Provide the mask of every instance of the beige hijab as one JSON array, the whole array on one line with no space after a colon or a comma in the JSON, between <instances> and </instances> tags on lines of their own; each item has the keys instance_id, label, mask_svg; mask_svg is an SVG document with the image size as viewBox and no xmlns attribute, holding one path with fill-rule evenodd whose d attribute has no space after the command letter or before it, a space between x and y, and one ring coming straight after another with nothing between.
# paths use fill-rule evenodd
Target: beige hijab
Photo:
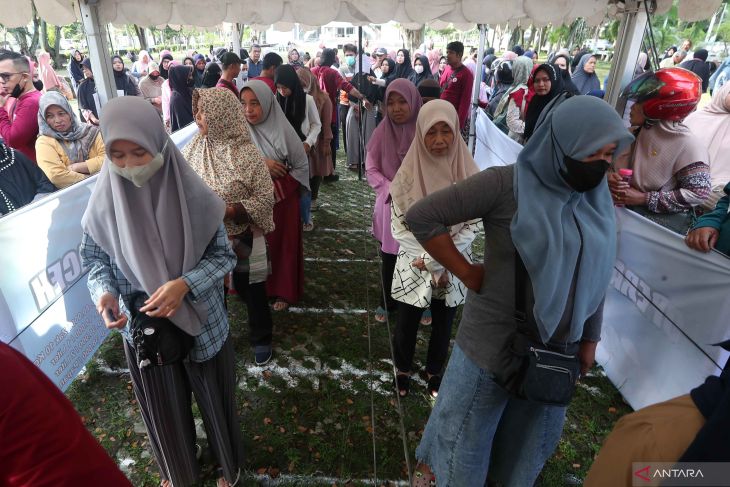
<instances>
[{"instance_id":1,"label":"beige hijab","mask_svg":"<svg viewBox=\"0 0 730 487\"><path fill-rule=\"evenodd\" d=\"M255 226L267 233L274 230L273 214L274 196L273 183L262 155L251 139L241 104L233 93L226 89L196 89L193 94L193 114L197 117L199 113L203 113L208 127L207 135L197 134L183 150L183 154L195 172L199 174L206 184L229 205L241 203L251 218ZM229 236L239 235L248 228L250 224L240 224L226 219L225 224Z\"/></svg>"},{"instance_id":2,"label":"beige hijab","mask_svg":"<svg viewBox=\"0 0 730 487\"><path fill-rule=\"evenodd\" d=\"M711 171L712 187L723 186L730 181L730 103L727 102L730 95L730 83L726 83L714 92L711 103L703 109L693 113L686 118L684 123L692 132L695 136L709 151L709 163Z\"/></svg>"},{"instance_id":3,"label":"beige hijab","mask_svg":"<svg viewBox=\"0 0 730 487\"><path fill-rule=\"evenodd\" d=\"M407 212L412 205L427 195L456 183L477 173L478 168L460 134L458 114L452 104L443 100L434 100L422 106L418 116L415 137L390 187L392 199L401 211ZM445 156L434 156L426 148L424 138L429 129L439 122L446 122L454 133L454 142Z\"/></svg>"}]
</instances>

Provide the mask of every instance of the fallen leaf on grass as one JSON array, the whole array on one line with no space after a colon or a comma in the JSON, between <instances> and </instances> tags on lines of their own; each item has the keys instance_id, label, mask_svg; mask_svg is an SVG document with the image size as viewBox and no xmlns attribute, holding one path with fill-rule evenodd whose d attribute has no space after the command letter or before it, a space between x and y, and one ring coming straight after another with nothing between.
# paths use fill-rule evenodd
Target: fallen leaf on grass
<instances>
[{"instance_id":1,"label":"fallen leaf on grass","mask_svg":"<svg viewBox=\"0 0 730 487\"><path fill-rule=\"evenodd\" d=\"M349 405L353 405L354 403L354 401L352 399L348 398L347 397L346 402Z\"/></svg>"},{"instance_id":2,"label":"fallen leaf on grass","mask_svg":"<svg viewBox=\"0 0 730 487\"><path fill-rule=\"evenodd\" d=\"M576 463L571 466L575 469L577 469L581 468L581 464L578 464Z\"/></svg>"},{"instance_id":3,"label":"fallen leaf on grass","mask_svg":"<svg viewBox=\"0 0 730 487\"><path fill-rule=\"evenodd\" d=\"M300 433L304 433L308 431L308 428L303 426L298 426L297 429Z\"/></svg>"},{"instance_id":4,"label":"fallen leaf on grass","mask_svg":"<svg viewBox=\"0 0 730 487\"><path fill-rule=\"evenodd\" d=\"M273 479L274 479L278 478L280 474L280 470L279 468L271 467L269 470L269 476Z\"/></svg>"},{"instance_id":5,"label":"fallen leaf on grass","mask_svg":"<svg viewBox=\"0 0 730 487\"><path fill-rule=\"evenodd\" d=\"M266 417L263 420L264 424L267 425L271 425L273 422L270 418Z\"/></svg>"},{"instance_id":6,"label":"fallen leaf on grass","mask_svg":"<svg viewBox=\"0 0 730 487\"><path fill-rule=\"evenodd\" d=\"M618 411L617 410L615 407L609 407L608 410L609 413L614 414Z\"/></svg>"},{"instance_id":7,"label":"fallen leaf on grass","mask_svg":"<svg viewBox=\"0 0 730 487\"><path fill-rule=\"evenodd\" d=\"M280 427L279 430L281 434L286 433L286 429L284 427Z\"/></svg>"}]
</instances>

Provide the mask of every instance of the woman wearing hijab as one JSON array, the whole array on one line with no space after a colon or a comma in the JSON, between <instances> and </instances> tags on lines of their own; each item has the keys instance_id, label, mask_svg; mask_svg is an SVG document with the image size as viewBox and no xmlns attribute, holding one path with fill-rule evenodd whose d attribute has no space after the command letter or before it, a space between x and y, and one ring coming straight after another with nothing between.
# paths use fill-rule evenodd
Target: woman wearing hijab
<instances>
[{"instance_id":1,"label":"woman wearing hijab","mask_svg":"<svg viewBox=\"0 0 730 487\"><path fill-rule=\"evenodd\" d=\"M446 69L448 66L447 58L445 56L441 56L439 59L438 66L438 70L435 74L436 80L440 81L446 71Z\"/></svg>"},{"instance_id":2,"label":"woman wearing hijab","mask_svg":"<svg viewBox=\"0 0 730 487\"><path fill-rule=\"evenodd\" d=\"M494 119L494 115L502 99L510 90L514 81L512 70L512 60L501 59L496 61L496 65L493 69L495 73L495 84L487 108L487 113L491 119Z\"/></svg>"},{"instance_id":3,"label":"woman wearing hijab","mask_svg":"<svg viewBox=\"0 0 730 487\"><path fill-rule=\"evenodd\" d=\"M182 65L187 66L194 67L195 63L193 57L191 56L186 56L183 60Z\"/></svg>"},{"instance_id":4,"label":"woman wearing hijab","mask_svg":"<svg viewBox=\"0 0 730 487\"><path fill-rule=\"evenodd\" d=\"M435 478L438 485L479 486L490 484L532 486L560 439L567 407L528 400L513 385L517 353L527 353L528 345L574 357L570 365L585 375L593 364L596 346L601 336L602 306L615 261L616 229L613 203L604 178L613 155L633 140L612 106L592 97L572 97L549 114L525 146L514 165L490 168L415 203L406 214L407 224L426 252L469 288L456 339L438 397L415 455L420 463L416 469L414 485L423 486ZM479 218L483 220L486 240L485 263L470 263L454 244L448 227ZM568 389L559 403L568 403L573 393ZM574 386L577 375L573 375L569 385Z\"/></svg>"},{"instance_id":5,"label":"woman wearing hijab","mask_svg":"<svg viewBox=\"0 0 730 487\"><path fill-rule=\"evenodd\" d=\"M288 64L296 69L303 67L305 66L300 60L300 55L297 49L293 48L288 53Z\"/></svg>"},{"instance_id":6,"label":"woman wearing hijab","mask_svg":"<svg viewBox=\"0 0 730 487\"><path fill-rule=\"evenodd\" d=\"M194 121L192 110L192 99L193 69L187 66L175 66L170 69L170 73L169 83L171 91L170 101L169 105L170 109L170 126L172 133L188 125Z\"/></svg>"},{"instance_id":7,"label":"woman wearing hijab","mask_svg":"<svg viewBox=\"0 0 730 487\"><path fill-rule=\"evenodd\" d=\"M558 53L553 60L553 65L557 68L559 68L559 74L562 79L562 83L564 91L573 95L579 94L578 89L572 80L569 68L570 66L570 57L566 54Z\"/></svg>"},{"instance_id":8,"label":"woman wearing hijab","mask_svg":"<svg viewBox=\"0 0 730 487\"><path fill-rule=\"evenodd\" d=\"M217 62L209 62L206 67L204 74L201 88L214 88L218 83L220 79L222 74L222 70L220 66Z\"/></svg>"},{"instance_id":9,"label":"woman wearing hijab","mask_svg":"<svg viewBox=\"0 0 730 487\"><path fill-rule=\"evenodd\" d=\"M309 156L318 139L322 127L316 104L312 96L305 93L295 69L290 65L281 65L275 71L275 81L277 88L277 93L276 97L283 112L302 142L305 153ZM301 192L300 209L304 231L311 231L314 227L311 212L311 204L312 196L311 192Z\"/></svg>"},{"instance_id":10,"label":"woman wearing hijab","mask_svg":"<svg viewBox=\"0 0 730 487\"><path fill-rule=\"evenodd\" d=\"M196 54L193 58L194 63L193 68L193 74L194 88L198 88L202 87L204 72L205 72L206 64L205 56L201 54Z\"/></svg>"},{"instance_id":11,"label":"woman wearing hijab","mask_svg":"<svg viewBox=\"0 0 730 487\"><path fill-rule=\"evenodd\" d=\"M39 77L43 84L43 92L54 91L62 91L65 87L67 90L67 85L56 73L51 64L51 57L49 53L45 52L41 52L38 56L38 65Z\"/></svg>"},{"instance_id":12,"label":"woman wearing hijab","mask_svg":"<svg viewBox=\"0 0 730 487\"><path fill-rule=\"evenodd\" d=\"M0 140L0 216L10 213L34 201L39 195L54 192L56 189L43 172L34 162L22 153L13 149L6 145Z\"/></svg>"},{"instance_id":13,"label":"woman wearing hijab","mask_svg":"<svg viewBox=\"0 0 730 487\"><path fill-rule=\"evenodd\" d=\"M251 80L245 84L241 92L241 99L253 142L262 153L274 183L275 204L274 209L275 230L266 236L271 260L271 274L267 282L267 294L275 300L273 307L274 311L282 311L298 301L303 293L304 269L302 226L300 214L300 196L302 191L309 191L309 163L302 141L287 119L267 84L259 80Z\"/></svg>"},{"instance_id":14,"label":"woman wearing hijab","mask_svg":"<svg viewBox=\"0 0 730 487\"><path fill-rule=\"evenodd\" d=\"M139 79L143 78L150 73L149 66L153 62L151 57L146 50L141 50L139 54L139 58L133 65L132 71L132 75Z\"/></svg>"},{"instance_id":15,"label":"woman wearing hijab","mask_svg":"<svg viewBox=\"0 0 730 487\"><path fill-rule=\"evenodd\" d=\"M634 72L634 77L638 77L646 72L646 67L648 60L648 54L644 52L640 52L637 59Z\"/></svg>"},{"instance_id":16,"label":"woman wearing hijab","mask_svg":"<svg viewBox=\"0 0 730 487\"><path fill-rule=\"evenodd\" d=\"M163 50L160 54L160 63L159 61L160 69L160 73L163 78L167 80L169 76L170 63L173 62L173 56L169 50Z\"/></svg>"},{"instance_id":17,"label":"woman wearing hijab","mask_svg":"<svg viewBox=\"0 0 730 487\"><path fill-rule=\"evenodd\" d=\"M453 320L458 306L463 304L466 291L464 284L429 256L411 233L405 220L405 214L414 204L428 195L457 183L475 174L479 171L460 133L459 117L452 104L443 100L435 100L421 108L418 115L415 138L390 186L391 202L391 224L393 235L400 247L398 253L391 293L398 304L398 319L393 339L397 386L401 397L408 394L419 324L424 308L431 308L432 323L426 363L427 387L430 396L437 397L441 381L441 376L447 358ZM453 242L469 263L472 262L471 245L481 227L480 219L451 226L449 234Z\"/></svg>"},{"instance_id":18,"label":"woman wearing hijab","mask_svg":"<svg viewBox=\"0 0 730 487\"><path fill-rule=\"evenodd\" d=\"M623 182L617 174L612 174L609 181L616 203L646 209L651 213L684 213L705 202L711 192L711 184L708 148L682 121L699 104L701 80L696 75L681 68L666 68L653 73L649 72L631 82L624 92L627 97L636 101L630 110L630 121L635 130L636 140L627 156L618 167L627 167L634 171L630 183ZM643 89L655 86L659 88L643 93Z\"/></svg>"},{"instance_id":19,"label":"woman wearing hijab","mask_svg":"<svg viewBox=\"0 0 730 487\"><path fill-rule=\"evenodd\" d=\"M399 245L393 236L391 229L391 198L390 193L391 183L396 175L413 141L416 131L416 121L422 105L421 97L416 87L407 80L394 80L388 87L385 94L385 105L384 118L375 130L367 146L366 173L368 182L377 194L373 212L373 234L380 244L381 270L382 281L386 296L381 296L381 302L375 313L375 321L382 322L386 321L389 311L395 310L397 304L391 295L391 286L399 249Z\"/></svg>"},{"instance_id":20,"label":"woman wearing hijab","mask_svg":"<svg viewBox=\"0 0 730 487\"><path fill-rule=\"evenodd\" d=\"M40 97L38 118L39 136L35 144L38 165L57 188L62 189L83 180L100 171L105 157L105 148L98 127L78 121L67 99L60 92L49 92Z\"/></svg>"},{"instance_id":21,"label":"woman wearing hijab","mask_svg":"<svg viewBox=\"0 0 730 487\"><path fill-rule=\"evenodd\" d=\"M495 111L494 119L496 124L506 126L509 137L521 143L523 139L524 129L524 120L531 96L527 85L533 66L532 60L520 55L512 63L512 69L513 81L510 89L502 97Z\"/></svg>"},{"instance_id":22,"label":"woman wearing hijab","mask_svg":"<svg viewBox=\"0 0 730 487\"><path fill-rule=\"evenodd\" d=\"M548 112L556 107L568 97L573 95L566 92L564 86L560 68L550 64L543 64L536 67L530 78L529 85L530 89L533 93L526 112L525 119L524 139L526 143L532 135L540 120L544 119ZM561 100L556 100L561 96Z\"/></svg>"},{"instance_id":23,"label":"woman wearing hijab","mask_svg":"<svg viewBox=\"0 0 730 487\"><path fill-rule=\"evenodd\" d=\"M82 62L84 58L83 54L77 49L75 49L72 54L68 66L68 71L71 77L72 82L74 90L77 94L78 90L78 87L83 80L85 79L82 67Z\"/></svg>"},{"instance_id":24,"label":"woman wearing hijab","mask_svg":"<svg viewBox=\"0 0 730 487\"><path fill-rule=\"evenodd\" d=\"M165 82L160 73L160 68L156 62L152 61L147 65L148 74L142 78L139 84L140 91L145 99L153 105L160 115L162 115L162 87Z\"/></svg>"},{"instance_id":25,"label":"woman wearing hijab","mask_svg":"<svg viewBox=\"0 0 730 487\"><path fill-rule=\"evenodd\" d=\"M121 96L122 92L124 96L142 96L137 85L137 79L127 72L129 71L125 68L123 59L119 56L113 56L112 61L115 84L117 91Z\"/></svg>"},{"instance_id":26,"label":"woman wearing hijab","mask_svg":"<svg viewBox=\"0 0 730 487\"><path fill-rule=\"evenodd\" d=\"M208 89L193 91L193 111L200 131L184 149L183 155L193 169L226 204L224 223L234 251L238 259L233 275L233 286L241 298L245 300L248 312L250 331L249 336L257 365L264 365L271 357L272 332L273 327L266 294L266 282L268 275L268 264L265 235L274 230L273 214L274 198L273 184L263 157L252 141L241 105L235 95L228 90Z\"/></svg>"},{"instance_id":27,"label":"woman wearing hijab","mask_svg":"<svg viewBox=\"0 0 730 487\"><path fill-rule=\"evenodd\" d=\"M313 210L318 208L318 192L323 178L331 175L334 171L332 164L330 143L333 136L331 128L332 106L328 95L322 91L316 78L308 68L299 68L297 73L304 91L314 99L320 119L321 129L317 141L309 154L310 172L311 206Z\"/></svg>"},{"instance_id":28,"label":"woman wearing hijab","mask_svg":"<svg viewBox=\"0 0 730 487\"><path fill-rule=\"evenodd\" d=\"M395 79L408 79L411 74L415 70L413 70L411 57L408 49L399 49L395 57L396 68L395 71Z\"/></svg>"},{"instance_id":29,"label":"woman wearing hijab","mask_svg":"<svg viewBox=\"0 0 730 487\"><path fill-rule=\"evenodd\" d=\"M583 55L573 72L572 78L571 78L577 89L579 94L584 95L596 90L600 90L600 81L595 72L596 58L594 54L588 53Z\"/></svg>"},{"instance_id":30,"label":"woman wearing hijab","mask_svg":"<svg viewBox=\"0 0 730 487\"><path fill-rule=\"evenodd\" d=\"M429 65L428 60L426 56L420 55L415 58L414 63L414 70L408 78L417 88L422 81L433 78Z\"/></svg>"},{"instance_id":31,"label":"woman wearing hijab","mask_svg":"<svg viewBox=\"0 0 730 487\"><path fill-rule=\"evenodd\" d=\"M712 189L712 194L703 205L704 209L713 210L719 199L726 196L724 188L730 180L730 161L727 156L730 152L730 83L726 83L714 91L711 102L702 109L691 113L684 121L684 125L690 129L697 140L706 147L709 153L709 161Z\"/></svg>"},{"instance_id":32,"label":"woman wearing hijab","mask_svg":"<svg viewBox=\"0 0 730 487\"><path fill-rule=\"evenodd\" d=\"M96 89L94 77L91 68L91 63L89 58L85 58L81 63L85 78L80 84L78 88L78 99L79 107L84 118L89 123L98 126L99 122L98 107L95 99Z\"/></svg>"},{"instance_id":33,"label":"woman wearing hijab","mask_svg":"<svg viewBox=\"0 0 730 487\"><path fill-rule=\"evenodd\" d=\"M196 456L195 429L191 407L191 390L202 416L211 450L218 463L218 486L229 486L237 481L244 460L235 397L235 359L224 300L223 279L234 267L236 262L223 223L227 205L197 175L165 132L152 106L140 97L123 97L109 100L101 127L109 160L104 164L82 220L83 235L80 250L83 267L89 269L88 287L107 328L121 330L133 387L159 469L163 486L188 486L197 483L200 469ZM161 349L144 339L150 329L165 330ZM145 327L145 333L135 333L134 341L130 324ZM152 363L146 358L149 354L158 357ZM169 349L178 353L162 355Z\"/></svg>"}]
</instances>

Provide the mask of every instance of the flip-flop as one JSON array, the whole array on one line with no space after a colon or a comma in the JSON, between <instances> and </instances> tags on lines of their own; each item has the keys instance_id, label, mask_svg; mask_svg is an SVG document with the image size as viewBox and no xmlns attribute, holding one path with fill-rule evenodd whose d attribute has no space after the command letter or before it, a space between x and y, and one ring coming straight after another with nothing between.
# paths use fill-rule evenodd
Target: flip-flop
<instances>
[{"instance_id":1,"label":"flip-flop","mask_svg":"<svg viewBox=\"0 0 730 487\"><path fill-rule=\"evenodd\" d=\"M378 306L375 311L374 318L376 322L380 323L384 323L387 319L388 315L388 311L383 308L382 306Z\"/></svg>"},{"instance_id":2,"label":"flip-flop","mask_svg":"<svg viewBox=\"0 0 730 487\"><path fill-rule=\"evenodd\" d=\"M421 317L420 324L426 326L428 326L432 324L432 313L430 308L426 308L423 312Z\"/></svg>"},{"instance_id":3,"label":"flip-flop","mask_svg":"<svg viewBox=\"0 0 730 487\"><path fill-rule=\"evenodd\" d=\"M289 303L283 300L279 299L277 300L276 300L272 306L273 311L284 311L289 308Z\"/></svg>"},{"instance_id":4,"label":"flip-flop","mask_svg":"<svg viewBox=\"0 0 730 487\"><path fill-rule=\"evenodd\" d=\"M436 485L435 481L435 477L433 473L429 473L423 472L416 470L413 475L411 487L431 487Z\"/></svg>"}]
</instances>

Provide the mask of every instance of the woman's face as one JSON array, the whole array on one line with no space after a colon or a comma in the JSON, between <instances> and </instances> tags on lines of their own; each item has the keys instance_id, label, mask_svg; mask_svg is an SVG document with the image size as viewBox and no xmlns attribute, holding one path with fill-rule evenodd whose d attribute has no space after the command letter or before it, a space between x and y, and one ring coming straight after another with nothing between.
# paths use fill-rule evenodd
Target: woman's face
<instances>
[{"instance_id":1,"label":"woman's face","mask_svg":"<svg viewBox=\"0 0 730 487\"><path fill-rule=\"evenodd\" d=\"M419 58L416 58L415 62L414 60L414 67L417 66L423 66L423 65L420 59Z\"/></svg>"},{"instance_id":2,"label":"woman's face","mask_svg":"<svg viewBox=\"0 0 730 487\"><path fill-rule=\"evenodd\" d=\"M194 64L192 59L185 59L184 61L184 65L187 66L193 66Z\"/></svg>"},{"instance_id":3,"label":"woman's face","mask_svg":"<svg viewBox=\"0 0 730 487\"><path fill-rule=\"evenodd\" d=\"M441 59L439 63L439 70L444 70L447 64L447 63L446 59Z\"/></svg>"},{"instance_id":4,"label":"woman's face","mask_svg":"<svg viewBox=\"0 0 730 487\"><path fill-rule=\"evenodd\" d=\"M203 71L205 68L205 60L198 60L195 64L195 68L199 71Z\"/></svg>"},{"instance_id":5,"label":"woman's face","mask_svg":"<svg viewBox=\"0 0 730 487\"><path fill-rule=\"evenodd\" d=\"M149 57L145 53L142 58L142 62L145 64L148 64L150 61Z\"/></svg>"},{"instance_id":6,"label":"woman's face","mask_svg":"<svg viewBox=\"0 0 730 487\"><path fill-rule=\"evenodd\" d=\"M563 57L559 57L555 59L554 63L556 66L562 70L566 71L568 67L567 66L567 62L565 58Z\"/></svg>"},{"instance_id":7,"label":"woman's face","mask_svg":"<svg viewBox=\"0 0 730 487\"><path fill-rule=\"evenodd\" d=\"M241 101L244 111L245 117L249 124L255 125L261 122L263 118L263 109L254 92L250 89L244 89L241 94Z\"/></svg>"},{"instance_id":8,"label":"woman's face","mask_svg":"<svg viewBox=\"0 0 730 487\"><path fill-rule=\"evenodd\" d=\"M647 119L646 118L643 111L643 103L636 103L631 107L630 114L630 122L632 126L643 126Z\"/></svg>"},{"instance_id":9,"label":"woman's face","mask_svg":"<svg viewBox=\"0 0 730 487\"><path fill-rule=\"evenodd\" d=\"M603 160L604 161L612 161L617 147L617 143L609 143L600 148L594 153L585 158L582 159L582 162L591 162Z\"/></svg>"},{"instance_id":10,"label":"woman's face","mask_svg":"<svg viewBox=\"0 0 730 487\"><path fill-rule=\"evenodd\" d=\"M72 122L70 114L58 105L51 105L46 109L45 118L48 125L55 131L62 133L68 132L71 128Z\"/></svg>"},{"instance_id":11,"label":"woman's face","mask_svg":"<svg viewBox=\"0 0 730 487\"><path fill-rule=\"evenodd\" d=\"M123 71L124 67L123 62L119 59L117 58L113 60L113 67L114 71L120 72Z\"/></svg>"},{"instance_id":12,"label":"woman's face","mask_svg":"<svg viewBox=\"0 0 730 487\"><path fill-rule=\"evenodd\" d=\"M75 60L78 62L79 62L83 59L81 53L78 51L76 51L74 55Z\"/></svg>"},{"instance_id":13,"label":"woman's face","mask_svg":"<svg viewBox=\"0 0 730 487\"><path fill-rule=\"evenodd\" d=\"M383 74L387 74L389 73L390 65L386 62L384 62L381 66L381 70Z\"/></svg>"},{"instance_id":14,"label":"woman's face","mask_svg":"<svg viewBox=\"0 0 730 487\"><path fill-rule=\"evenodd\" d=\"M162 68L166 70L169 68L170 60L168 59L163 59L162 62Z\"/></svg>"},{"instance_id":15,"label":"woman's face","mask_svg":"<svg viewBox=\"0 0 730 487\"><path fill-rule=\"evenodd\" d=\"M155 157L145 149L134 142L123 140L118 140L113 142L109 150L109 154L111 162L120 168L133 167L137 167L147 165Z\"/></svg>"},{"instance_id":16,"label":"woman's face","mask_svg":"<svg viewBox=\"0 0 730 487\"><path fill-rule=\"evenodd\" d=\"M583 68L585 72L589 74L593 74L595 72L596 58L592 57L585 63L584 68Z\"/></svg>"},{"instance_id":17,"label":"woman's face","mask_svg":"<svg viewBox=\"0 0 730 487\"><path fill-rule=\"evenodd\" d=\"M453 145L455 136L448 124L444 122L438 122L431 127L426 133L424 137L424 144L429 153L435 156L443 156L447 154L451 146Z\"/></svg>"},{"instance_id":18,"label":"woman's face","mask_svg":"<svg viewBox=\"0 0 730 487\"><path fill-rule=\"evenodd\" d=\"M391 92L388 97L387 104L387 110L389 118L396 124L401 124L406 122L410 116L411 111L410 107L404 97L400 94L396 92Z\"/></svg>"},{"instance_id":19,"label":"woman's face","mask_svg":"<svg viewBox=\"0 0 730 487\"><path fill-rule=\"evenodd\" d=\"M543 70L541 70L536 73L534 77L533 82L534 89L536 94L542 96L546 95L550 92L551 86L551 80L548 74Z\"/></svg>"},{"instance_id":20,"label":"woman's face","mask_svg":"<svg viewBox=\"0 0 730 487\"><path fill-rule=\"evenodd\" d=\"M83 73L86 78L93 78L93 73L90 69L85 66L83 66L82 69Z\"/></svg>"},{"instance_id":21,"label":"woman's face","mask_svg":"<svg viewBox=\"0 0 730 487\"><path fill-rule=\"evenodd\" d=\"M291 52L289 57L291 61L298 61L300 56L298 52L294 50L294 51Z\"/></svg>"},{"instance_id":22,"label":"woman's face","mask_svg":"<svg viewBox=\"0 0 730 487\"><path fill-rule=\"evenodd\" d=\"M403 52L404 51L398 51L396 57L396 63L399 64L403 64L405 60L405 56Z\"/></svg>"},{"instance_id":23,"label":"woman's face","mask_svg":"<svg viewBox=\"0 0 730 487\"><path fill-rule=\"evenodd\" d=\"M277 88L278 92L281 96L286 98L287 97L291 96L292 92L291 89L281 84L277 84Z\"/></svg>"},{"instance_id":24,"label":"woman's face","mask_svg":"<svg viewBox=\"0 0 730 487\"><path fill-rule=\"evenodd\" d=\"M205 137L208 133L208 127L207 120L205 114L202 110L199 110L195 117L195 121L199 129L199 133Z\"/></svg>"}]
</instances>

